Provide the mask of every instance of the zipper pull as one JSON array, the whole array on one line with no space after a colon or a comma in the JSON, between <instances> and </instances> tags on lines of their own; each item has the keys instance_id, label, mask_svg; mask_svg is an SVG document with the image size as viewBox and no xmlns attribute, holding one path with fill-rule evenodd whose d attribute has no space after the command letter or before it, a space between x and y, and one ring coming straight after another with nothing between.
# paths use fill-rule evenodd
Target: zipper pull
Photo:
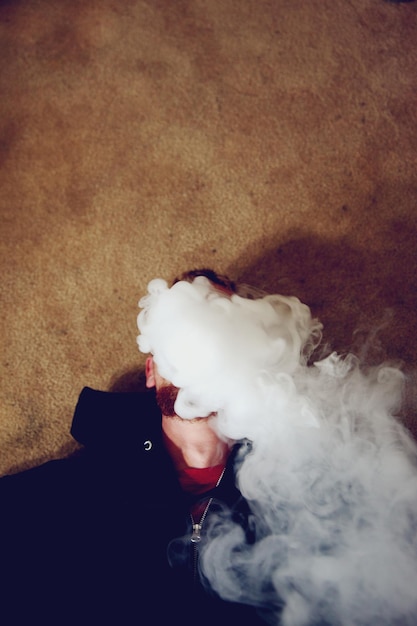
<instances>
[{"instance_id":1,"label":"zipper pull","mask_svg":"<svg viewBox=\"0 0 417 626\"><path fill-rule=\"evenodd\" d=\"M191 538L191 542L193 543L197 543L201 541L201 525L197 523L195 524L193 524L193 530Z\"/></svg>"}]
</instances>

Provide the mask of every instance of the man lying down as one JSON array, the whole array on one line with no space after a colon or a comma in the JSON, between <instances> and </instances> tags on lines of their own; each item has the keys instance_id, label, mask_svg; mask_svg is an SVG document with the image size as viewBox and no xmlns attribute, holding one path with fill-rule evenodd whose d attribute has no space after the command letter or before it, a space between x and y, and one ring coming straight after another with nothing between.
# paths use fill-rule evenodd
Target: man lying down
<instances>
[{"instance_id":1,"label":"man lying down","mask_svg":"<svg viewBox=\"0 0 417 626\"><path fill-rule=\"evenodd\" d=\"M229 623L289 625L416 624L417 526L417 482L415 442L396 418L404 375L393 367L366 368L351 355L314 359L314 351L320 342L321 324L297 298L247 290L210 269L188 271L170 285L162 278L150 281L147 293L140 301L138 346L146 355L146 393L111 393L84 388L79 397L71 432L83 449L70 457L0 480L2 547L2 603L6 624L163 624L168 618L183 625Z\"/></svg>"}]
</instances>

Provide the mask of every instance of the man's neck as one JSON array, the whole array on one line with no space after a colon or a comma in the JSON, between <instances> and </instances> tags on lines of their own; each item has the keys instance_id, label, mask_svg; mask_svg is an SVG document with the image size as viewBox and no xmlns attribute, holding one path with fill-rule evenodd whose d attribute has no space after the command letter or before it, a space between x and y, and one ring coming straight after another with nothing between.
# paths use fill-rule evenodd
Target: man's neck
<instances>
[{"instance_id":1,"label":"man's neck","mask_svg":"<svg viewBox=\"0 0 417 626\"><path fill-rule=\"evenodd\" d=\"M230 447L229 443L219 439L210 422L213 418L209 418L194 420L186 420L176 417L172 417L162 416L162 428L166 447L173 460L178 471L187 467L200 468L204 468L218 465L225 464L230 451Z\"/></svg>"}]
</instances>

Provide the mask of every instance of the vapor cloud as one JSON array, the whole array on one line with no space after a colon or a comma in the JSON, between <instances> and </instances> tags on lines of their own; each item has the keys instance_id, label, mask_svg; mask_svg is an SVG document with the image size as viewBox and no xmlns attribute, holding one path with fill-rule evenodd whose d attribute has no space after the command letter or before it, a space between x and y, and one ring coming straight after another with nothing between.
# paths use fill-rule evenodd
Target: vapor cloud
<instances>
[{"instance_id":1,"label":"vapor cloud","mask_svg":"<svg viewBox=\"0 0 417 626\"><path fill-rule=\"evenodd\" d=\"M252 299L218 293L205 278L199 277L192 283L180 282L170 288L161 278L150 282L147 295L140 301L138 345L141 351L153 354L161 375L180 389L175 405L176 412L185 419L217 414L213 425L221 435L237 440L249 440L252 446L241 463L237 478L240 489L249 502L256 543L246 544L242 531L223 514L212 519L209 538L203 546L201 563L204 577L221 596L258 606L268 623L301 626L309 624L348 625L410 625L417 624L417 451L413 440L395 417L401 403L404 376L398 369L384 365L367 370L355 357L334 354L310 366L307 359L320 340L321 324L297 298L275 295Z\"/></svg>"}]
</instances>

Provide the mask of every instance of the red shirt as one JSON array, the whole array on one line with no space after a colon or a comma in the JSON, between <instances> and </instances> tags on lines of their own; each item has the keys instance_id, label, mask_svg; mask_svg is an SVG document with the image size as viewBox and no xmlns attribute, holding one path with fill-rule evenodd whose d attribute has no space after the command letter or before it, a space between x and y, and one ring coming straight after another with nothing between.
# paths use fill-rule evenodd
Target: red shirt
<instances>
[{"instance_id":1,"label":"red shirt","mask_svg":"<svg viewBox=\"0 0 417 626\"><path fill-rule=\"evenodd\" d=\"M225 465L217 465L206 468L185 468L179 471L178 475L181 486L184 491L194 494L198 494L203 493L212 489L216 486L222 474Z\"/></svg>"}]
</instances>

